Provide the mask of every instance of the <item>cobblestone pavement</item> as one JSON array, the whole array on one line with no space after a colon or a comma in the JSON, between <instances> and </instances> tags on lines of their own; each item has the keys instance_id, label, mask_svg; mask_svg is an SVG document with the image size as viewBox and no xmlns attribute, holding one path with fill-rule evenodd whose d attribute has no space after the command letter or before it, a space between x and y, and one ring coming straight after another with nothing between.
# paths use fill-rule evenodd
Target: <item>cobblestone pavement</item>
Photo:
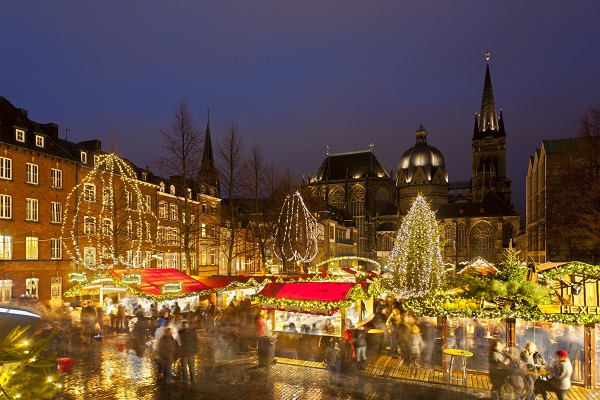
<instances>
[{"instance_id":1,"label":"cobblestone pavement","mask_svg":"<svg viewBox=\"0 0 600 400\"><path fill-rule=\"evenodd\" d=\"M212 399L258 400L283 399L327 400L331 399L424 400L448 400L477 398L472 395L453 391L446 391L443 385L426 385L403 382L396 379L374 377L356 373L340 374L338 383L330 382L331 375L328 371L321 369L278 364L265 368L258 367L256 358L250 353L233 354L216 340L201 336L196 368L196 385L186 386L181 383L163 384L157 380L157 369L150 349L143 357L139 357L131 350L119 351L119 343L127 343L126 335L108 335L101 341L97 341L72 349L76 360L72 373L63 377L63 389L57 398L64 400L103 399L145 400Z\"/></svg>"}]
</instances>

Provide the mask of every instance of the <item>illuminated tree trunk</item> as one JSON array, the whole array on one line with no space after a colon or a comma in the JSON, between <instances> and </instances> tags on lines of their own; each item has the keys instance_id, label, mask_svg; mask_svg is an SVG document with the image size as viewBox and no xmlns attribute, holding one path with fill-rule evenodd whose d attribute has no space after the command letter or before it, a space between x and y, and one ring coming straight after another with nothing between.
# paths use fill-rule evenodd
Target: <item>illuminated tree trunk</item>
<instances>
[{"instance_id":1,"label":"illuminated tree trunk","mask_svg":"<svg viewBox=\"0 0 600 400\"><path fill-rule=\"evenodd\" d=\"M403 219L402 224L398 232L395 244L388 261L388 272L385 277L385 282L389 289L403 297L423 297L440 284L443 271L443 265L441 252L440 229L433 212L423 197L419 195L415 199L408 213Z\"/></svg>"}]
</instances>

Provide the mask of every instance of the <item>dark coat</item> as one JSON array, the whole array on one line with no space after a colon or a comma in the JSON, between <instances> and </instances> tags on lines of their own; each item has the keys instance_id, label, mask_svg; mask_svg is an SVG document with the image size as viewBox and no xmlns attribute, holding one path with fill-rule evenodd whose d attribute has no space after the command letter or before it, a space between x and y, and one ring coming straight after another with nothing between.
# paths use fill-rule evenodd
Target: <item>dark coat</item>
<instances>
[{"instance_id":1,"label":"dark coat","mask_svg":"<svg viewBox=\"0 0 600 400\"><path fill-rule=\"evenodd\" d=\"M164 335L159 339L158 348L159 357L161 361L166 362L170 362L172 363L177 355L178 349L178 344L176 340L170 335Z\"/></svg>"},{"instance_id":2,"label":"dark coat","mask_svg":"<svg viewBox=\"0 0 600 400\"><path fill-rule=\"evenodd\" d=\"M183 329L179 331L181 344L180 349L180 356L185 357L193 356L197 353L198 347L198 339L195 330L191 329Z\"/></svg>"}]
</instances>

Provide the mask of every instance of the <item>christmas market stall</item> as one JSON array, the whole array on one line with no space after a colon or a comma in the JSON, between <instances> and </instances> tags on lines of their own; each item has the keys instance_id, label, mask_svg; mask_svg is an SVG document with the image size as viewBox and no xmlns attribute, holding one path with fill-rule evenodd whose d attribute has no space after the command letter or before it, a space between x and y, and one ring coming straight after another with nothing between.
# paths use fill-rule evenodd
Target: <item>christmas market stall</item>
<instances>
[{"instance_id":1,"label":"christmas market stall","mask_svg":"<svg viewBox=\"0 0 600 400\"><path fill-rule=\"evenodd\" d=\"M253 299L261 304L261 309L269 311L268 323L272 333L277 335L276 355L309 360L322 360L323 351L334 337L341 341L342 348L348 330L352 330L371 318L373 314L373 298L381 292L381 287L378 282L369 283L313 281L314 282L276 282L267 284Z\"/></svg>"},{"instance_id":2,"label":"christmas market stall","mask_svg":"<svg viewBox=\"0 0 600 400\"><path fill-rule=\"evenodd\" d=\"M176 269L162 269L140 268L138 269L115 269L98 271L95 275L80 282L66 292L64 297L98 296L98 302L103 305L105 314L111 316L111 325L120 305L124 309L126 316L133 316L135 307L141 307L141 311L147 316L151 316L153 303L159 310L163 305L172 310L176 302L183 313L193 310L199 302L200 297L209 295L214 292L211 288Z\"/></svg>"}]
</instances>

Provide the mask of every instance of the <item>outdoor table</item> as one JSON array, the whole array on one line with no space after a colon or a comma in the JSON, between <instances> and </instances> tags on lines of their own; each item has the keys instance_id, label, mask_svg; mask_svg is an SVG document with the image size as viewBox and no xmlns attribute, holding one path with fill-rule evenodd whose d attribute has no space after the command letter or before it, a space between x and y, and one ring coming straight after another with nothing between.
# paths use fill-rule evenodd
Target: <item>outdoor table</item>
<instances>
[{"instance_id":1,"label":"outdoor table","mask_svg":"<svg viewBox=\"0 0 600 400\"><path fill-rule=\"evenodd\" d=\"M450 356L450 361L448 371L448 376L447 385L450 385L452 381L456 381L464 384L464 386L468 388L468 380L466 362L467 358L472 357L473 353L469 351L458 349L445 349L442 351ZM455 357L460 357L461 362L462 376L461 378L453 378L452 374L454 366L454 361Z\"/></svg>"}]
</instances>

